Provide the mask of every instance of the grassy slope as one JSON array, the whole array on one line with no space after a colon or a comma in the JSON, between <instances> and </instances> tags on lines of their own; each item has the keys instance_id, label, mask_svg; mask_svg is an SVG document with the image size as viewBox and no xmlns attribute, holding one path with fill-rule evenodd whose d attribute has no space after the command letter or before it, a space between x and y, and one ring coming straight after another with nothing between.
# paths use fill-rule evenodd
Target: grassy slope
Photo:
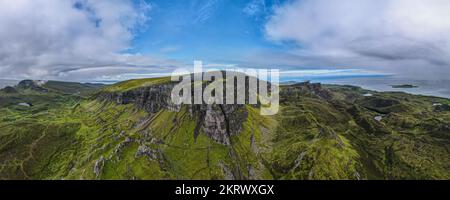
<instances>
[{"instance_id":1,"label":"grassy slope","mask_svg":"<svg viewBox=\"0 0 450 200\"><path fill-rule=\"evenodd\" d=\"M368 91L354 88L330 86L336 97L334 101L328 102L311 95L282 97L281 113L272 117L263 117L255 107L247 106L248 116L241 133L232 137L232 146L226 146L215 143L202 133L195 140L193 134L197 120L192 118L186 106L179 112L164 110L152 116L129 105L116 105L115 103L81 99L75 96L52 93L43 94L28 92L17 94L0 94L0 179L227 179L234 173L235 178L278 179L450 179L449 129L450 112L435 112L432 107L434 102L450 103L447 99L416 96L399 93L374 93L377 99L396 100L395 105L380 106L376 104L378 100L360 96ZM131 80L109 87L104 91L124 91L144 85L166 83L166 79ZM26 100L35 104L30 109L15 105ZM136 153L145 146L152 156L141 156ZM373 119L385 112L381 123ZM99 173L94 173L96 167Z\"/></svg>"},{"instance_id":2,"label":"grassy slope","mask_svg":"<svg viewBox=\"0 0 450 200\"><path fill-rule=\"evenodd\" d=\"M113 85L104 89L105 91L110 92L121 92L130 90L142 87L154 85L162 84L170 82L170 77L164 77L160 78L155 78L139 79L135 79L121 82Z\"/></svg>"},{"instance_id":3,"label":"grassy slope","mask_svg":"<svg viewBox=\"0 0 450 200\"><path fill-rule=\"evenodd\" d=\"M48 81L44 86L44 87L56 92L64 94L74 94L80 96L86 97L90 95L94 92L103 87L103 85L99 84L82 83L70 82L50 81Z\"/></svg>"}]
</instances>

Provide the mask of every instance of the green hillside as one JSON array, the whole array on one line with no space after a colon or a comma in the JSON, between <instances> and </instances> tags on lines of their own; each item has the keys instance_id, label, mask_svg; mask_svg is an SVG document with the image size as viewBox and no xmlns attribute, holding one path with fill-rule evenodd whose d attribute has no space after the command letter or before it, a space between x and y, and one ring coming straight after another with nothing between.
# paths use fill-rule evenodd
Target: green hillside
<instances>
[{"instance_id":1,"label":"green hillside","mask_svg":"<svg viewBox=\"0 0 450 200\"><path fill-rule=\"evenodd\" d=\"M321 179L450 179L450 101L446 99L411 95L403 93L380 93L349 86L324 85L305 83L281 87L281 110L276 116L261 116L257 105L187 105L179 106L173 105L169 102L171 85L169 77L127 81L103 88L97 85L55 82L40 83L27 82L7 91L0 91L0 179Z\"/></svg>"}]
</instances>

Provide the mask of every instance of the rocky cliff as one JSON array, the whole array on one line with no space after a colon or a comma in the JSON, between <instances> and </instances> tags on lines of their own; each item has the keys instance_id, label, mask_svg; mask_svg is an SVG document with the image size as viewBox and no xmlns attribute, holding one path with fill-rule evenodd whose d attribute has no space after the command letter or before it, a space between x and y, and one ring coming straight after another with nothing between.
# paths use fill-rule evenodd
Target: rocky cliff
<instances>
[{"instance_id":1,"label":"rocky cliff","mask_svg":"<svg viewBox=\"0 0 450 200\"><path fill-rule=\"evenodd\" d=\"M178 106L171 103L170 94L174 85L166 78L132 80L115 84L102 89L89 98L80 98L77 92L91 91L92 86L72 83L49 82L40 86L33 82L26 81L12 93L0 92L0 174L0 179L307 179L311 180L346 179L450 179L450 114L449 110L450 100L441 98L412 95L403 93L382 93L349 86L322 85L307 82L281 87L280 96L280 113L274 116L261 116L257 105L186 105ZM33 107L17 106L21 102L31 102ZM38 92L29 88L42 87L49 92Z\"/></svg>"},{"instance_id":2,"label":"rocky cliff","mask_svg":"<svg viewBox=\"0 0 450 200\"><path fill-rule=\"evenodd\" d=\"M198 120L193 137L197 138L200 128L213 140L221 144L230 145L231 143L230 137L237 134L242 130L242 126L247 117L247 114L244 105L231 104L219 105L209 105L205 104L195 105L185 105L189 111L192 118ZM176 83L164 83L164 84L141 87L126 91L115 91L117 92L102 91L96 95L96 99L100 101L114 102L123 105L130 104L151 114L155 114L164 109L176 112L180 111L182 105L176 105L172 102L171 95L172 90Z\"/></svg>"}]
</instances>

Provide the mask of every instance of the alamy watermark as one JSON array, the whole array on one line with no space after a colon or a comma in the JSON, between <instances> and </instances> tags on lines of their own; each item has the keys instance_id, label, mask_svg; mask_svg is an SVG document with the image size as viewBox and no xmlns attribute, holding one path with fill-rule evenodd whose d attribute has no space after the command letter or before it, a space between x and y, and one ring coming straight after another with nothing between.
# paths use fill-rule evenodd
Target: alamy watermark
<instances>
[{"instance_id":1,"label":"alamy watermark","mask_svg":"<svg viewBox=\"0 0 450 200\"><path fill-rule=\"evenodd\" d=\"M172 73L171 80L175 82L179 82L173 89L171 95L172 102L177 105L188 104L206 104L210 105L215 104L233 104L242 105L246 104L255 105L260 105L260 115L274 115L278 113L279 109L279 69L260 69L238 68L228 68L225 70L220 70L210 69L206 71L203 70L203 63L200 61L194 61L194 70L178 69Z\"/></svg>"}]
</instances>

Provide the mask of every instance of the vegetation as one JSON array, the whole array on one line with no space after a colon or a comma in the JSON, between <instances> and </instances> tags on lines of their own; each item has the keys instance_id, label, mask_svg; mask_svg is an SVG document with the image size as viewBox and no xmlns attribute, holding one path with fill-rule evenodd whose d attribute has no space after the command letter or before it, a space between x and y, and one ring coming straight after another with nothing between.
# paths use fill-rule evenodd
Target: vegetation
<instances>
[{"instance_id":1,"label":"vegetation","mask_svg":"<svg viewBox=\"0 0 450 200\"><path fill-rule=\"evenodd\" d=\"M418 86L408 84L404 84L402 85L393 85L390 87L395 88L417 88Z\"/></svg>"},{"instance_id":2,"label":"vegetation","mask_svg":"<svg viewBox=\"0 0 450 200\"><path fill-rule=\"evenodd\" d=\"M450 103L449 99L411 95L403 93L382 93L364 90L358 87L329 85L325 86L297 85L281 87L281 110L276 116L260 116L258 106L247 105L238 112L245 112L246 119L241 124L227 118L230 126L241 126L239 133L230 135L230 144L223 144L215 141L198 126L202 121L193 112L192 107L185 105L177 110L165 108L151 114L133 103L125 104L98 98L93 94L97 91L120 94L127 91L169 83L168 77L127 81L104 88L97 85L56 82L48 82L38 87L17 87L0 92L0 179L318 179L322 180L335 179L450 179L450 110L446 109ZM29 102L30 106L18 105Z\"/></svg>"},{"instance_id":3,"label":"vegetation","mask_svg":"<svg viewBox=\"0 0 450 200\"><path fill-rule=\"evenodd\" d=\"M135 79L122 82L113 85L104 89L105 91L112 92L122 92L127 91L141 87L156 85L167 83L171 81L170 77L163 77L159 78L155 78L139 79Z\"/></svg>"}]
</instances>

